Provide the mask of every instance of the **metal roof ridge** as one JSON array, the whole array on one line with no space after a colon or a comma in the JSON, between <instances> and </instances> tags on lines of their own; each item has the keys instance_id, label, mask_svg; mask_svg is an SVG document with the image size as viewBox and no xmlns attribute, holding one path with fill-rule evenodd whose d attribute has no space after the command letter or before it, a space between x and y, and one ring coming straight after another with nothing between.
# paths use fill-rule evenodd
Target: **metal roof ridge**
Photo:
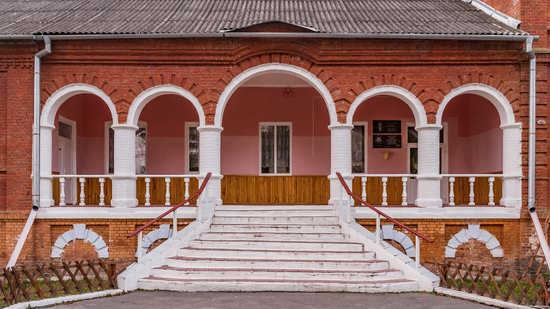
<instances>
[{"instance_id":1,"label":"metal roof ridge","mask_svg":"<svg viewBox=\"0 0 550 309\"><path fill-rule=\"evenodd\" d=\"M503 13L497 10L483 1L481 0L461 0L464 2L468 3L472 5L486 14L495 19L517 30L521 22L521 21Z\"/></svg>"}]
</instances>

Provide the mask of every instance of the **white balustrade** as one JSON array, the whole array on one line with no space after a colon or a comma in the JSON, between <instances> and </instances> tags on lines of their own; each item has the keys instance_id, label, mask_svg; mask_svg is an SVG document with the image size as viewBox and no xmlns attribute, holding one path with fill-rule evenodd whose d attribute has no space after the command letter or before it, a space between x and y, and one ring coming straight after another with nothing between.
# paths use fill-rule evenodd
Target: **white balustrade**
<instances>
[{"instance_id":1,"label":"white balustrade","mask_svg":"<svg viewBox=\"0 0 550 309\"><path fill-rule=\"evenodd\" d=\"M165 206L170 206L171 202L170 204L171 195L170 188L171 178L169 177L165 177Z\"/></svg>"},{"instance_id":2,"label":"white balustrade","mask_svg":"<svg viewBox=\"0 0 550 309\"><path fill-rule=\"evenodd\" d=\"M382 177L382 206L386 206L388 205L387 198L388 200L387 185L388 177Z\"/></svg>"},{"instance_id":3,"label":"white balustrade","mask_svg":"<svg viewBox=\"0 0 550 309\"><path fill-rule=\"evenodd\" d=\"M147 177L144 179L145 183L145 206L149 206L151 205L150 198L151 197L150 190L150 186L151 178L149 177Z\"/></svg>"},{"instance_id":4,"label":"white balustrade","mask_svg":"<svg viewBox=\"0 0 550 309\"><path fill-rule=\"evenodd\" d=\"M110 177L109 175L53 175L53 179L58 179L59 187L59 206L75 205L82 206L86 206L89 199L93 198L98 201L98 206L106 206L106 179ZM99 191L92 193L89 192L93 187L87 188L87 180L96 179L99 186ZM87 195L92 194L92 197Z\"/></svg>"},{"instance_id":5,"label":"white balustrade","mask_svg":"<svg viewBox=\"0 0 550 309\"><path fill-rule=\"evenodd\" d=\"M105 206L105 178L101 177L99 179L100 190L99 199L99 206Z\"/></svg>"},{"instance_id":6,"label":"white balustrade","mask_svg":"<svg viewBox=\"0 0 550 309\"><path fill-rule=\"evenodd\" d=\"M79 198L80 198L79 206L84 206L86 205L85 200L85 178L81 177L79 178L80 188L80 194Z\"/></svg>"},{"instance_id":7,"label":"white balustrade","mask_svg":"<svg viewBox=\"0 0 550 309\"><path fill-rule=\"evenodd\" d=\"M381 198L381 206L389 206L389 196L394 196L400 193L393 194L390 192L391 186L388 185L390 178L400 178L401 182L401 203L397 202L402 206L406 206L409 204L408 201L409 196L408 191L408 183L410 179L416 176L412 174L354 174L353 177L360 177L361 181L361 198L365 201L367 201L368 195L367 190L368 192L367 185L369 179L380 179L382 186L382 191L379 193Z\"/></svg>"},{"instance_id":8,"label":"white balustrade","mask_svg":"<svg viewBox=\"0 0 550 309\"><path fill-rule=\"evenodd\" d=\"M155 203L161 203L166 206L171 206L171 201L174 194L172 191L173 184L177 183L175 179L183 179L183 200L187 200L190 196L190 187L191 179L200 177L196 174L184 174L180 175L176 174L174 175L137 175L138 178L143 178L145 184L144 201L144 206L150 206ZM163 201L153 201L153 196L164 196ZM153 190L161 190L162 186L165 192L161 193L154 194ZM188 201L185 205L191 205ZM154 182L156 178L157 182ZM160 182L163 181L163 184Z\"/></svg>"},{"instance_id":9,"label":"white balustrade","mask_svg":"<svg viewBox=\"0 0 550 309\"><path fill-rule=\"evenodd\" d=\"M408 177L402 177L402 201L401 205L403 206L407 206L408 204L407 197L408 199L407 190L407 185Z\"/></svg>"},{"instance_id":10,"label":"white balustrade","mask_svg":"<svg viewBox=\"0 0 550 309\"><path fill-rule=\"evenodd\" d=\"M487 201L488 199L487 206L496 206L495 197L495 180L504 176L501 174L444 174L443 177L448 179L448 186L449 190L448 197L448 206L456 206L456 199L460 197L462 201L467 201L467 206L475 206L476 204L476 193L476 182L487 181L488 188ZM457 192L456 189L462 187L464 191L466 187L465 182L467 179L467 192ZM458 179L463 179L464 181L463 186L457 186Z\"/></svg>"},{"instance_id":11,"label":"white balustrade","mask_svg":"<svg viewBox=\"0 0 550 309\"><path fill-rule=\"evenodd\" d=\"M62 177L60 179L59 177L60 190L59 201L60 199L59 204L61 206L66 206L65 197L65 179L66 178Z\"/></svg>"}]
</instances>

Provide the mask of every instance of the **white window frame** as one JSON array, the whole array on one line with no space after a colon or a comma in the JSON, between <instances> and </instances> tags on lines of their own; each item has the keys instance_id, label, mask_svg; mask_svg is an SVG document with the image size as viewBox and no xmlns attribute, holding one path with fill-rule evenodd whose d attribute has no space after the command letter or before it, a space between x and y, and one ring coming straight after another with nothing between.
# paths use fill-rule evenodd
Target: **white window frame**
<instances>
[{"instance_id":1,"label":"white window frame","mask_svg":"<svg viewBox=\"0 0 550 309\"><path fill-rule=\"evenodd\" d=\"M443 135L444 141L443 143L439 143L441 151L441 173L446 174L448 170L448 123L444 121L443 126ZM416 127L416 123L408 122L405 129L405 136L407 147L407 173L410 173L410 156L411 148L415 148L418 149L418 143L408 143L408 127Z\"/></svg>"},{"instance_id":2,"label":"white window frame","mask_svg":"<svg viewBox=\"0 0 550 309\"><path fill-rule=\"evenodd\" d=\"M353 126L364 126L364 154L364 169L362 173L368 173L368 153L369 141L368 137L369 137L368 125L368 121L360 121L356 122L353 122ZM351 159L352 168L353 170L353 158L351 158L352 160Z\"/></svg>"},{"instance_id":3,"label":"white window frame","mask_svg":"<svg viewBox=\"0 0 550 309\"><path fill-rule=\"evenodd\" d=\"M106 121L104 125L104 167L105 175L111 175L115 173L110 174L109 171L109 130L112 126L112 121ZM148 146L149 133L147 129L147 126L148 128L147 122L141 121L138 122L138 127L140 128L144 128L147 130L146 141L146 142ZM145 162L147 168L148 162L147 161L148 151L146 157Z\"/></svg>"},{"instance_id":4,"label":"white window frame","mask_svg":"<svg viewBox=\"0 0 550 309\"><path fill-rule=\"evenodd\" d=\"M189 141L190 141L189 137L190 127L194 127L198 128L200 126L199 122L186 122L185 125L185 169L186 173L191 174L199 174L200 172L200 159L199 162L199 170L195 172L196 171L190 171L190 166L189 154L190 156L189 147ZM200 151L200 131L199 133L199 153Z\"/></svg>"},{"instance_id":5,"label":"white window frame","mask_svg":"<svg viewBox=\"0 0 550 309\"><path fill-rule=\"evenodd\" d=\"M293 150L293 133L292 122L260 122L258 129L258 142L259 140L258 149L258 155L259 153L258 162L258 171L259 175L264 176L292 176ZM262 151L261 130L262 126L289 126L290 143L289 152L290 152L289 157L289 173L277 173L277 158L276 154L277 144L277 133L275 128L274 141L274 146L275 150L274 159L274 173L262 173L262 168L261 164L262 158Z\"/></svg>"},{"instance_id":6,"label":"white window frame","mask_svg":"<svg viewBox=\"0 0 550 309\"><path fill-rule=\"evenodd\" d=\"M72 164L71 169L75 175L76 173L77 175L77 161L76 163L77 157L77 122L63 116L59 115L58 118L58 122L61 122L66 124L67 125L71 126L71 148ZM59 169L60 162L58 162L58 172L60 172ZM58 129L58 134L57 138L59 139L59 126ZM55 150L59 152L59 148Z\"/></svg>"}]
</instances>

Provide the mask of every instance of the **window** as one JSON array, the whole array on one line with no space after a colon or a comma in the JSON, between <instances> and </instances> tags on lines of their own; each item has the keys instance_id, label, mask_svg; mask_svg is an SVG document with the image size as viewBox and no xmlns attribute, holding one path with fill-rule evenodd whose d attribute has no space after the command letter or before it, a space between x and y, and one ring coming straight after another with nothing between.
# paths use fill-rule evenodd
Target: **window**
<instances>
[{"instance_id":1,"label":"window","mask_svg":"<svg viewBox=\"0 0 550 309\"><path fill-rule=\"evenodd\" d=\"M136 169L136 174L146 174L146 161L147 139L147 128L146 123L140 122L139 127L136 133L135 151L136 155L135 163ZM105 150L106 156L106 170L108 174L114 174L114 131L111 127L112 123L110 122L105 122L106 134L106 146Z\"/></svg>"},{"instance_id":2,"label":"window","mask_svg":"<svg viewBox=\"0 0 550 309\"><path fill-rule=\"evenodd\" d=\"M415 128L414 124L407 124L407 138L409 167L409 174L418 174L418 133ZM439 139L440 141L439 162L440 166L439 167L440 173L442 173L444 161L444 158L442 153L445 147L445 126L440 131Z\"/></svg>"},{"instance_id":3,"label":"window","mask_svg":"<svg viewBox=\"0 0 550 309\"><path fill-rule=\"evenodd\" d=\"M365 151L365 138L366 124L355 124L353 129L351 138L352 142L351 148L352 154L352 173L365 173L366 171L365 166L366 168Z\"/></svg>"},{"instance_id":4,"label":"window","mask_svg":"<svg viewBox=\"0 0 550 309\"><path fill-rule=\"evenodd\" d=\"M260 169L260 174L290 174L291 154L291 126L288 124L260 124L260 160L261 164Z\"/></svg>"},{"instance_id":5,"label":"window","mask_svg":"<svg viewBox=\"0 0 550 309\"><path fill-rule=\"evenodd\" d=\"M186 123L186 134L187 142L186 140L187 154L187 172L192 173L199 173L199 149L200 151L199 142L199 138L198 123Z\"/></svg>"}]
</instances>

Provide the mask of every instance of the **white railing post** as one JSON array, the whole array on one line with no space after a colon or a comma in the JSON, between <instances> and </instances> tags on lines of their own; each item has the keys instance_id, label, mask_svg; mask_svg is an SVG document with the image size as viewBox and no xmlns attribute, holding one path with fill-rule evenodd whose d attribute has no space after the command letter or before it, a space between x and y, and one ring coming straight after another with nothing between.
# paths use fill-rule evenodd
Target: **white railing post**
<instances>
[{"instance_id":1,"label":"white railing post","mask_svg":"<svg viewBox=\"0 0 550 309\"><path fill-rule=\"evenodd\" d=\"M190 195L189 194L189 186L190 178L186 177L184 179L185 187L184 196L184 200L186 200L188 199ZM187 202L186 201L185 205L189 205L191 203Z\"/></svg>"},{"instance_id":2,"label":"white railing post","mask_svg":"<svg viewBox=\"0 0 550 309\"><path fill-rule=\"evenodd\" d=\"M80 188L80 199L79 206L85 206L85 178L81 177L79 178Z\"/></svg>"},{"instance_id":3,"label":"white railing post","mask_svg":"<svg viewBox=\"0 0 550 309\"><path fill-rule=\"evenodd\" d=\"M143 233L141 230L138 234L137 247L137 262L140 263L143 255L142 241L143 237Z\"/></svg>"},{"instance_id":4,"label":"white railing post","mask_svg":"<svg viewBox=\"0 0 550 309\"><path fill-rule=\"evenodd\" d=\"M173 212L172 229L172 238L175 238L177 233L177 210L176 208Z\"/></svg>"},{"instance_id":5,"label":"white railing post","mask_svg":"<svg viewBox=\"0 0 550 309\"><path fill-rule=\"evenodd\" d=\"M417 268L421 267L420 266L420 246L421 242L419 236L415 235L415 263Z\"/></svg>"},{"instance_id":6,"label":"white railing post","mask_svg":"<svg viewBox=\"0 0 550 309\"><path fill-rule=\"evenodd\" d=\"M455 206L455 196L454 191L455 177L451 176L450 178L449 176L449 206Z\"/></svg>"},{"instance_id":7,"label":"white railing post","mask_svg":"<svg viewBox=\"0 0 550 309\"><path fill-rule=\"evenodd\" d=\"M65 179L64 177L60 177L59 180L60 189L59 200L59 206L66 206L65 197Z\"/></svg>"},{"instance_id":8,"label":"white railing post","mask_svg":"<svg viewBox=\"0 0 550 309\"><path fill-rule=\"evenodd\" d=\"M165 177L165 204L166 206L170 206L171 203L170 202L171 197L170 190L170 184L171 180L170 177Z\"/></svg>"},{"instance_id":9,"label":"white railing post","mask_svg":"<svg viewBox=\"0 0 550 309\"><path fill-rule=\"evenodd\" d=\"M348 203L346 209L346 218L348 223L352 222L351 221L351 209L353 201L352 197L348 195Z\"/></svg>"},{"instance_id":10,"label":"white railing post","mask_svg":"<svg viewBox=\"0 0 550 309\"><path fill-rule=\"evenodd\" d=\"M387 191L387 185L388 177L382 177L382 189L383 187L382 196L382 206L387 206L388 204L387 200L388 196Z\"/></svg>"},{"instance_id":11,"label":"white railing post","mask_svg":"<svg viewBox=\"0 0 550 309\"><path fill-rule=\"evenodd\" d=\"M378 245L380 243L381 239L381 218L379 213L377 213L376 216L376 224L375 237L375 241Z\"/></svg>"},{"instance_id":12,"label":"white railing post","mask_svg":"<svg viewBox=\"0 0 550 309\"><path fill-rule=\"evenodd\" d=\"M338 204L341 208L343 204L344 206L344 189L343 185L340 185L339 194L339 202Z\"/></svg>"},{"instance_id":13,"label":"white railing post","mask_svg":"<svg viewBox=\"0 0 550 309\"><path fill-rule=\"evenodd\" d=\"M367 192L366 188L367 182L367 177L361 177L361 182L362 194L361 196L363 201L367 201Z\"/></svg>"},{"instance_id":14,"label":"white railing post","mask_svg":"<svg viewBox=\"0 0 550 309\"><path fill-rule=\"evenodd\" d=\"M402 177L402 201L401 205L403 206L407 206L408 205L407 196L408 198L407 191L407 185L408 177Z\"/></svg>"},{"instance_id":15,"label":"white railing post","mask_svg":"<svg viewBox=\"0 0 550 309\"><path fill-rule=\"evenodd\" d=\"M99 198L99 206L105 206L105 178L101 177L98 179L100 187Z\"/></svg>"},{"instance_id":16,"label":"white railing post","mask_svg":"<svg viewBox=\"0 0 550 309\"><path fill-rule=\"evenodd\" d=\"M470 206L474 206L475 204L475 190L474 192L475 177L469 177L469 201L468 205Z\"/></svg>"},{"instance_id":17,"label":"white railing post","mask_svg":"<svg viewBox=\"0 0 550 309\"><path fill-rule=\"evenodd\" d=\"M489 200L488 204L489 206L493 206L495 205L494 198L494 183L495 179L494 177L490 177L488 178L489 184L489 195L488 193Z\"/></svg>"},{"instance_id":18,"label":"white railing post","mask_svg":"<svg viewBox=\"0 0 550 309\"><path fill-rule=\"evenodd\" d=\"M149 206L151 205L150 196L151 198L150 190L150 186L151 178L147 177L146 176L144 180L145 182L145 206Z\"/></svg>"}]
</instances>

